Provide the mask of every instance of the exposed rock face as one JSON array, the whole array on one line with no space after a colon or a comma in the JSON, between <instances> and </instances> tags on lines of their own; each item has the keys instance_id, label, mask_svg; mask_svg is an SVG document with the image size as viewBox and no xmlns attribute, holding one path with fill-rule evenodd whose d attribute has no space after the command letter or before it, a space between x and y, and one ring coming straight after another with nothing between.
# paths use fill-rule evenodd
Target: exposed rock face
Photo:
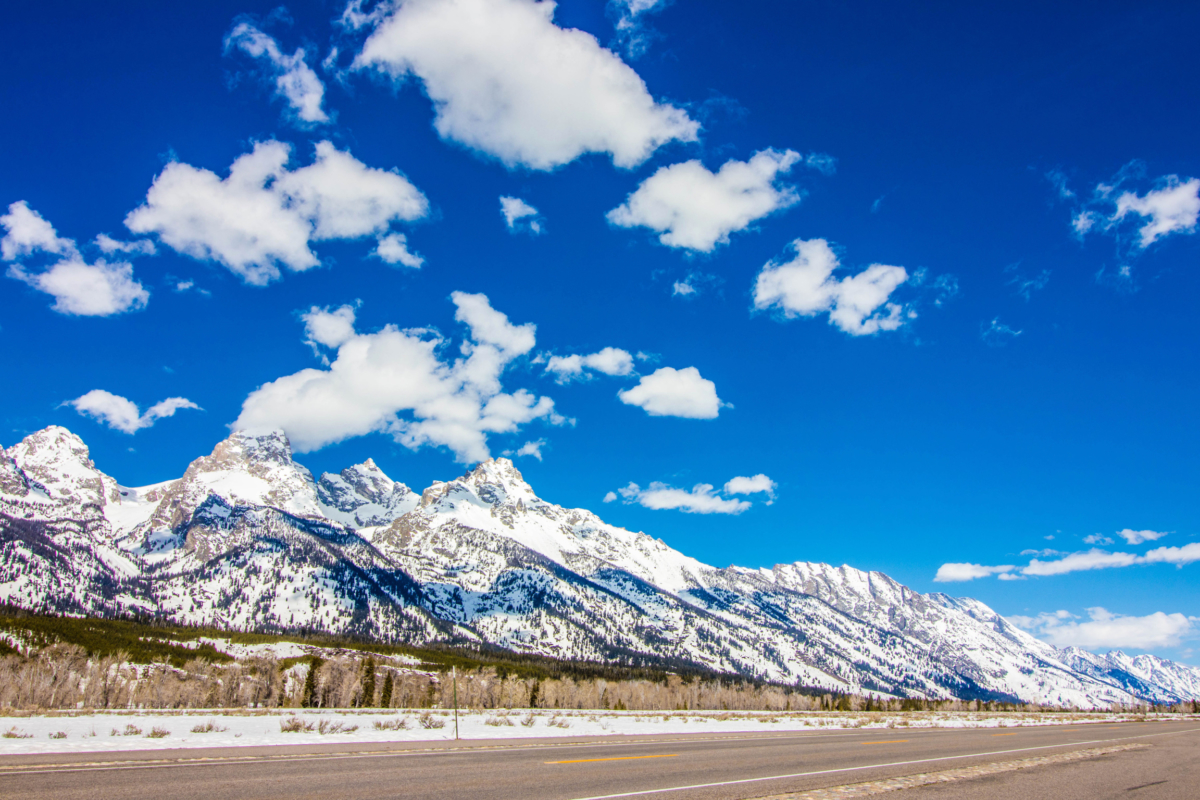
<instances>
[{"instance_id":1,"label":"exposed rock face","mask_svg":"<svg viewBox=\"0 0 1200 800\"><path fill-rule=\"evenodd\" d=\"M402 483L393 481L369 458L368 461L343 470L338 475L324 473L317 485L318 497L326 517L357 528L385 525L415 508L419 502L419 496Z\"/></svg>"},{"instance_id":2,"label":"exposed rock face","mask_svg":"<svg viewBox=\"0 0 1200 800\"><path fill-rule=\"evenodd\" d=\"M368 461L314 481L310 471L295 462L283 432L234 433L174 481L138 488L123 487L95 468L82 441L62 428L48 428L0 454L0 600L25 606L88 613L144 612L178 621L274 630L303 629L404 641L469 640L554 656L672 665L692 665L829 689L911 696L1017 699L1065 705L1100 706L1142 699L1168 703L1200 695L1200 670L1152 657L1059 650L1034 638L975 600L915 592L881 573L803 562L759 570L709 567L644 534L609 525L588 510L563 508L541 499L508 459L486 460L456 480L434 483L418 495Z\"/></svg>"}]
</instances>

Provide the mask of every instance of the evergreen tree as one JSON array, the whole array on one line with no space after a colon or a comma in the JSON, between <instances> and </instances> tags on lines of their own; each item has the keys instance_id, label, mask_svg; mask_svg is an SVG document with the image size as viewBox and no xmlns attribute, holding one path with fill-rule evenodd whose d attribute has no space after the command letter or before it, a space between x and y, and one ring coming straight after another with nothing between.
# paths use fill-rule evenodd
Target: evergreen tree
<instances>
[{"instance_id":1,"label":"evergreen tree","mask_svg":"<svg viewBox=\"0 0 1200 800\"><path fill-rule=\"evenodd\" d=\"M310 660L309 669L305 681L300 703L301 707L313 707L317 699L316 694L316 674L323 662L320 658L314 656Z\"/></svg>"},{"instance_id":2,"label":"evergreen tree","mask_svg":"<svg viewBox=\"0 0 1200 800\"><path fill-rule=\"evenodd\" d=\"M534 708L538 707L539 683L536 679L530 692L529 704L530 708Z\"/></svg>"},{"instance_id":3,"label":"evergreen tree","mask_svg":"<svg viewBox=\"0 0 1200 800\"><path fill-rule=\"evenodd\" d=\"M363 707L374 707L376 681L376 677L375 673L376 665L373 657L368 657L364 665L364 674L362 682L362 694L360 704Z\"/></svg>"},{"instance_id":4,"label":"evergreen tree","mask_svg":"<svg viewBox=\"0 0 1200 800\"><path fill-rule=\"evenodd\" d=\"M385 676L381 693L380 706L384 708L391 708L393 689L393 679L392 674L389 670Z\"/></svg>"}]
</instances>

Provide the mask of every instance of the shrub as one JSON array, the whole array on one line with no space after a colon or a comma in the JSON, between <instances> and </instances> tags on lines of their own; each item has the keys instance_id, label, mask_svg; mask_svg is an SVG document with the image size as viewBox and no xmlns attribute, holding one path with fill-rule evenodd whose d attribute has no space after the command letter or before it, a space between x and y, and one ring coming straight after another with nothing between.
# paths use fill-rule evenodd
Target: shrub
<instances>
[{"instance_id":1,"label":"shrub","mask_svg":"<svg viewBox=\"0 0 1200 800\"><path fill-rule=\"evenodd\" d=\"M485 720L485 725L496 727L505 726L513 727L513 722L506 716L491 716Z\"/></svg>"},{"instance_id":2,"label":"shrub","mask_svg":"<svg viewBox=\"0 0 1200 800\"><path fill-rule=\"evenodd\" d=\"M194 726L191 730L192 733L225 732L229 729L226 727L218 726L213 720L209 720L207 722Z\"/></svg>"},{"instance_id":3,"label":"shrub","mask_svg":"<svg viewBox=\"0 0 1200 800\"><path fill-rule=\"evenodd\" d=\"M317 729L320 734L324 735L342 733L351 733L357 730L359 726L355 725L351 726L347 726L341 722L337 722L327 719L323 719L319 721Z\"/></svg>"},{"instance_id":4,"label":"shrub","mask_svg":"<svg viewBox=\"0 0 1200 800\"><path fill-rule=\"evenodd\" d=\"M66 739L69 735L64 731L59 731L48 734L50 739Z\"/></svg>"},{"instance_id":5,"label":"shrub","mask_svg":"<svg viewBox=\"0 0 1200 800\"><path fill-rule=\"evenodd\" d=\"M524 717L523 717L521 721L521 725L525 727L531 727L535 725L536 720L534 714L531 712Z\"/></svg>"},{"instance_id":6,"label":"shrub","mask_svg":"<svg viewBox=\"0 0 1200 800\"><path fill-rule=\"evenodd\" d=\"M139 736L144 732L139 728L132 724L127 724L124 730L118 735L125 736Z\"/></svg>"},{"instance_id":7,"label":"shrub","mask_svg":"<svg viewBox=\"0 0 1200 800\"><path fill-rule=\"evenodd\" d=\"M299 717L294 715L288 718L280 720L280 726L281 732L310 732L314 730L314 725Z\"/></svg>"},{"instance_id":8,"label":"shrub","mask_svg":"<svg viewBox=\"0 0 1200 800\"><path fill-rule=\"evenodd\" d=\"M420 725L425 729L439 729L444 727L446 723L445 720L434 716L430 712L426 712L420 715L419 720Z\"/></svg>"},{"instance_id":9,"label":"shrub","mask_svg":"<svg viewBox=\"0 0 1200 800\"><path fill-rule=\"evenodd\" d=\"M395 731L408 729L408 719L397 717L390 720L375 721L373 724L374 729L379 730L386 730Z\"/></svg>"},{"instance_id":10,"label":"shrub","mask_svg":"<svg viewBox=\"0 0 1200 800\"><path fill-rule=\"evenodd\" d=\"M17 729L15 725L10 728L2 734L0 734L0 737L8 739L20 739L33 738L33 735Z\"/></svg>"},{"instance_id":11,"label":"shrub","mask_svg":"<svg viewBox=\"0 0 1200 800\"><path fill-rule=\"evenodd\" d=\"M151 738L155 739L164 738L170 735L170 731L162 727L154 726L150 733L146 734L146 738Z\"/></svg>"}]
</instances>

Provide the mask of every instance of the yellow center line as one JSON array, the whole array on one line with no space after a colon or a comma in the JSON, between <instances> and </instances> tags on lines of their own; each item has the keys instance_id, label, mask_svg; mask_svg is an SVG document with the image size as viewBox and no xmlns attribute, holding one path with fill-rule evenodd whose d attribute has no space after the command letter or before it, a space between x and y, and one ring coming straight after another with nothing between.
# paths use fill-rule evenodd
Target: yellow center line
<instances>
[{"instance_id":1,"label":"yellow center line","mask_svg":"<svg viewBox=\"0 0 1200 800\"><path fill-rule=\"evenodd\" d=\"M881 741L861 742L858 744L868 745L879 744L900 743L904 743L910 740L888 740L886 741Z\"/></svg>"},{"instance_id":2,"label":"yellow center line","mask_svg":"<svg viewBox=\"0 0 1200 800\"><path fill-rule=\"evenodd\" d=\"M630 760L658 758L678 757L678 754L662 754L660 755L649 755L620 757L598 758L570 760L552 761L546 761L545 764L569 764L595 762L609 761Z\"/></svg>"}]
</instances>

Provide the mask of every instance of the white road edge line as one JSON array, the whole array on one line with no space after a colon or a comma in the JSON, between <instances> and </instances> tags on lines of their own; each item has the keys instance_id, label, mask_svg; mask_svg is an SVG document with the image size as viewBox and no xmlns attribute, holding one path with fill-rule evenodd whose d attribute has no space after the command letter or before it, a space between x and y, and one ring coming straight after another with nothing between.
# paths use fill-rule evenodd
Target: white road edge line
<instances>
[{"instance_id":1,"label":"white road edge line","mask_svg":"<svg viewBox=\"0 0 1200 800\"><path fill-rule=\"evenodd\" d=\"M783 775L690 785L579 798L572 800L605 800L687 790L717 787L811 776L849 772L961 759L983 757L1083 745L1098 744L1190 732L1200 731L1200 728L1186 730L1119 738L1032 747L998 751L904 761L844 768L828 769Z\"/></svg>"}]
</instances>

